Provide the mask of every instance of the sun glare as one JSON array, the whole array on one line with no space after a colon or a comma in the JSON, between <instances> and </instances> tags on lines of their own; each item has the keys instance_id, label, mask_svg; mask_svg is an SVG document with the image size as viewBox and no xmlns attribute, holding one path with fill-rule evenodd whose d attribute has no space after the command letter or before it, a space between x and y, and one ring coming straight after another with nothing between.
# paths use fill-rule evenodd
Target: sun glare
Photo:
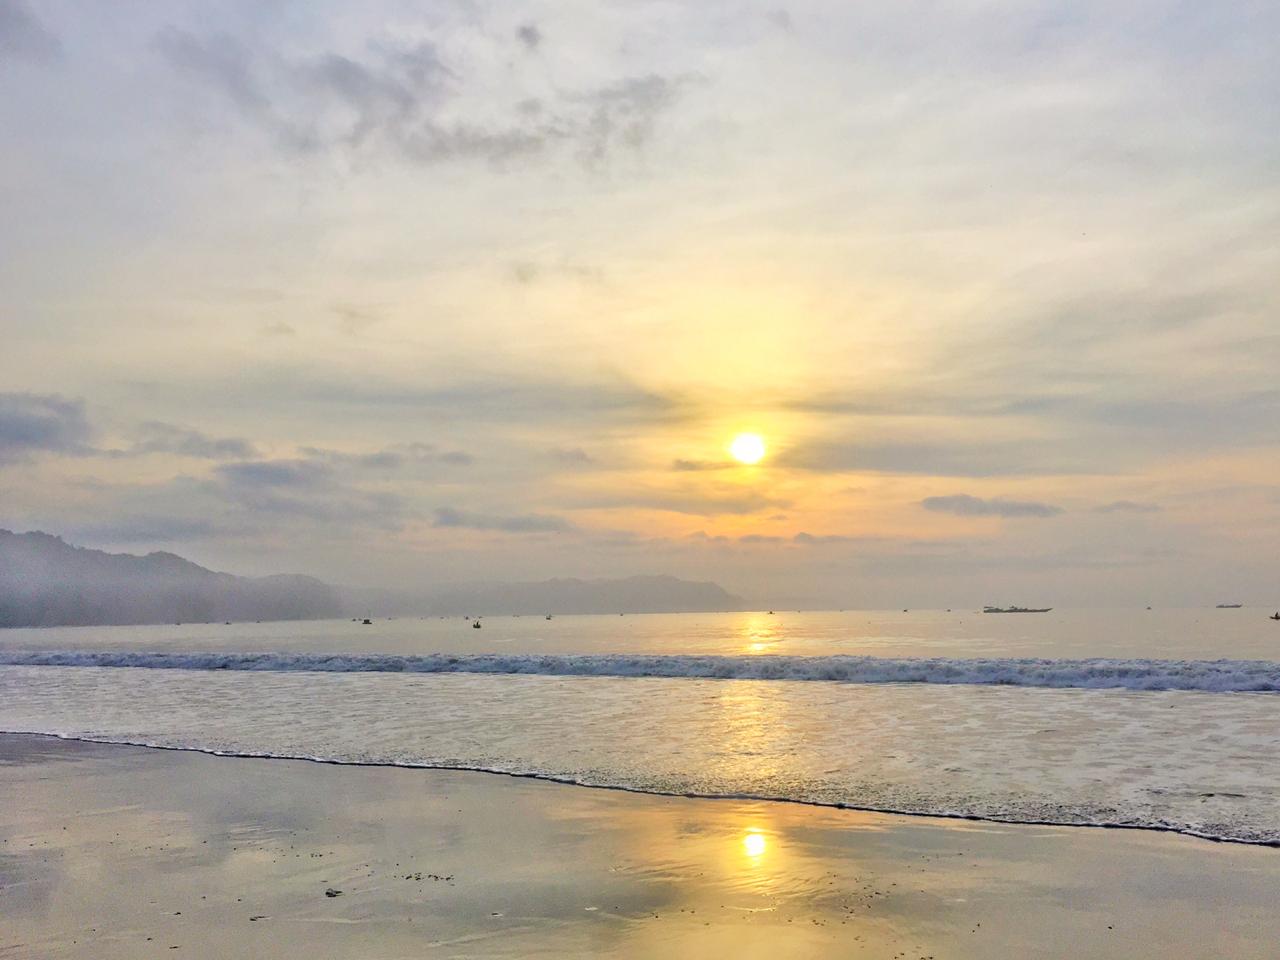
<instances>
[{"instance_id":1,"label":"sun glare","mask_svg":"<svg viewBox=\"0 0 1280 960\"><path fill-rule=\"evenodd\" d=\"M766 448L764 440L760 435L752 433L743 433L736 436L729 446L729 450L734 459L744 464L756 464L765 456Z\"/></svg>"}]
</instances>

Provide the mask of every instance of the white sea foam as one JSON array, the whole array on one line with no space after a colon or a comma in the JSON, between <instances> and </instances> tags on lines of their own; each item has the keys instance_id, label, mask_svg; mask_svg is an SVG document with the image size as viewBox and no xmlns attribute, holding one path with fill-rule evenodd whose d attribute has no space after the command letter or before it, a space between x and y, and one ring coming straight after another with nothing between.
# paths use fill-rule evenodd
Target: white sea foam
<instances>
[{"instance_id":1,"label":"white sea foam","mask_svg":"<svg viewBox=\"0 0 1280 960\"><path fill-rule=\"evenodd\" d=\"M1280 721L1273 696L932 684L789 683L681 678L649 679L448 673L218 671L0 666L0 730L259 756L311 758L343 763L474 769L646 792L779 799L892 811L1025 822L1129 826L1176 830L1208 837L1280 844Z\"/></svg>"},{"instance_id":2,"label":"white sea foam","mask_svg":"<svg viewBox=\"0 0 1280 960\"><path fill-rule=\"evenodd\" d=\"M1280 662L1252 660L1163 660L1155 659L887 658L864 656L783 656L448 654L409 656L345 654L76 651L5 651L0 651L0 666L104 667L222 671L356 673L438 673L816 681L870 684L894 683L1220 692L1280 692Z\"/></svg>"}]
</instances>

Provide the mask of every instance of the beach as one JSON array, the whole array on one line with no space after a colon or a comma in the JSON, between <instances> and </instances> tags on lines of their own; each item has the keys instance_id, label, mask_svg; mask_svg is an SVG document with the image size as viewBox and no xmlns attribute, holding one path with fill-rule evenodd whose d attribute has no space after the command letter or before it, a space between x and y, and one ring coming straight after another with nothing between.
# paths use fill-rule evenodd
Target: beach
<instances>
[{"instance_id":1,"label":"beach","mask_svg":"<svg viewBox=\"0 0 1280 960\"><path fill-rule=\"evenodd\" d=\"M66 741L44 736L2 735L0 756L0 956L7 958L263 957L385 957L668 956L953 958L1010 957L1273 957L1280 938L1280 850L1141 830L1023 825L865 813L792 803L652 796L485 773L319 763Z\"/></svg>"}]
</instances>

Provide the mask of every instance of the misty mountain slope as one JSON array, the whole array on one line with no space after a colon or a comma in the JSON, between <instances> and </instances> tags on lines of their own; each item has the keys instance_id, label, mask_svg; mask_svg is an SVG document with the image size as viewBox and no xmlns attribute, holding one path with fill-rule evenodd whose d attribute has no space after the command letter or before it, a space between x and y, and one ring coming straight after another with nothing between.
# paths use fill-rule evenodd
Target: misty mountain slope
<instances>
[{"instance_id":1,"label":"misty mountain slope","mask_svg":"<svg viewBox=\"0 0 1280 960\"><path fill-rule=\"evenodd\" d=\"M112 553L76 547L55 536L39 532L20 534L0 529L0 626L114 625L197 621L314 619L342 615L341 603L333 588L308 576L288 575L248 578L215 572L170 553L158 552L142 556Z\"/></svg>"},{"instance_id":2,"label":"misty mountain slope","mask_svg":"<svg viewBox=\"0 0 1280 960\"><path fill-rule=\"evenodd\" d=\"M250 578L215 572L171 553L117 554L75 546L42 531L19 534L0 528L0 627L134 624L219 621L319 619L351 615L439 614L593 614L732 611L745 608L744 601L714 583L689 581L670 576L639 576L610 580L553 579L541 582L434 584L415 592L354 588L336 589L310 576L284 575Z\"/></svg>"}]
</instances>

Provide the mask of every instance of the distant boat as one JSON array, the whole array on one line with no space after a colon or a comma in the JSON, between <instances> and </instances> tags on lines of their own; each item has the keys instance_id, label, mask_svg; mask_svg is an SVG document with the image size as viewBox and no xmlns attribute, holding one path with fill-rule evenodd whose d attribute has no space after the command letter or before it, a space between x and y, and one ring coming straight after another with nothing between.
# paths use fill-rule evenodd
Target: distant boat
<instances>
[{"instance_id":1,"label":"distant boat","mask_svg":"<svg viewBox=\"0 0 1280 960\"><path fill-rule=\"evenodd\" d=\"M362 625L370 625L372 624L372 620L368 618L364 618L366 619L361 620Z\"/></svg>"},{"instance_id":2,"label":"distant boat","mask_svg":"<svg viewBox=\"0 0 1280 960\"><path fill-rule=\"evenodd\" d=\"M549 621L553 619L553 617L550 613L545 616L545 619Z\"/></svg>"},{"instance_id":3,"label":"distant boat","mask_svg":"<svg viewBox=\"0 0 1280 960\"><path fill-rule=\"evenodd\" d=\"M1016 606L1012 606L1005 608L990 606L984 606L983 613L1043 613L1050 612L1053 608L1025 608Z\"/></svg>"},{"instance_id":4,"label":"distant boat","mask_svg":"<svg viewBox=\"0 0 1280 960\"><path fill-rule=\"evenodd\" d=\"M481 629L481 624L479 618L472 623L472 629Z\"/></svg>"},{"instance_id":5,"label":"distant boat","mask_svg":"<svg viewBox=\"0 0 1280 960\"><path fill-rule=\"evenodd\" d=\"M1270 616L1269 619L1280 621L1280 611L1277 612Z\"/></svg>"},{"instance_id":6,"label":"distant boat","mask_svg":"<svg viewBox=\"0 0 1280 960\"><path fill-rule=\"evenodd\" d=\"M1217 604L1217 609L1237 609L1242 607L1242 604L1238 603L1224 604L1226 603Z\"/></svg>"}]
</instances>

